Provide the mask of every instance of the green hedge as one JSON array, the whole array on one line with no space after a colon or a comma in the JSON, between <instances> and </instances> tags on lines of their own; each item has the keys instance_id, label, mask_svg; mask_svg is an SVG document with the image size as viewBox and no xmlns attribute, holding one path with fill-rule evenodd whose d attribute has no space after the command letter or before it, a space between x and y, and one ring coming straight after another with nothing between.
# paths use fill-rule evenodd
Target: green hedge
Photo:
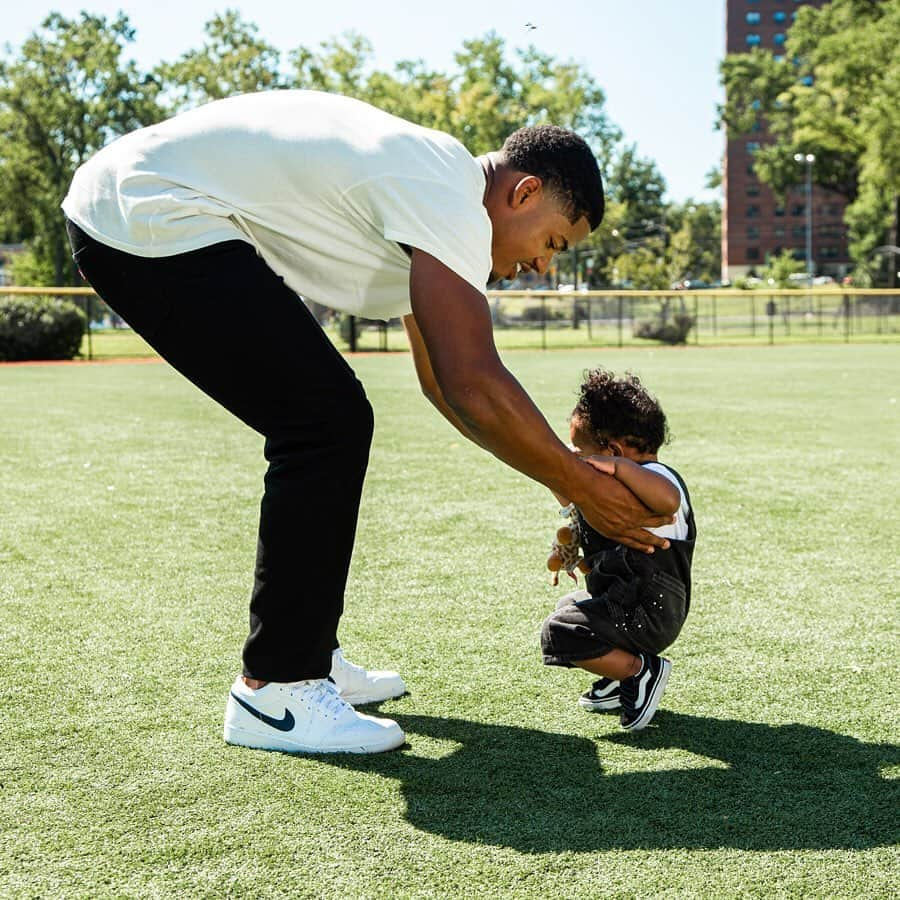
<instances>
[{"instance_id":1,"label":"green hedge","mask_svg":"<svg viewBox=\"0 0 900 900\"><path fill-rule=\"evenodd\" d=\"M72 359L78 354L85 329L86 318L83 312L71 301L47 296L0 296L0 361Z\"/></svg>"}]
</instances>

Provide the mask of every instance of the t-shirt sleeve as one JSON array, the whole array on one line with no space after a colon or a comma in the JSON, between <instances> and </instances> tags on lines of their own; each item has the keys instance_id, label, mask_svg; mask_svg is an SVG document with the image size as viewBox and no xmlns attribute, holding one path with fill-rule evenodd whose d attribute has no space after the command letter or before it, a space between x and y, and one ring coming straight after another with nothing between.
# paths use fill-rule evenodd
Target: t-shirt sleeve
<instances>
[{"instance_id":1,"label":"t-shirt sleeve","mask_svg":"<svg viewBox=\"0 0 900 900\"><path fill-rule=\"evenodd\" d=\"M374 216L385 239L419 249L434 257L483 294L486 288L491 269L491 223L480 197L470 192L427 179L403 178L380 179L374 194Z\"/></svg>"},{"instance_id":2,"label":"t-shirt sleeve","mask_svg":"<svg viewBox=\"0 0 900 900\"><path fill-rule=\"evenodd\" d=\"M690 509L687 497L680 483L674 474L664 465L660 463L645 463L644 468L664 477L677 487L680 497L680 504L674 524L655 529L650 529L652 533L665 537L681 540L686 539L688 531L688 516Z\"/></svg>"}]
</instances>

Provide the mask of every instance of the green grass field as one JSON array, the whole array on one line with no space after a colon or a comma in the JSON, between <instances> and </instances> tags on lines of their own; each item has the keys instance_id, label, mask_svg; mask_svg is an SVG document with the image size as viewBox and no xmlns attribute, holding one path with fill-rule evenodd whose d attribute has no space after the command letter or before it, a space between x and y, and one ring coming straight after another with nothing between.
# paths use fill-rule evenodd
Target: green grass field
<instances>
[{"instance_id":1,"label":"green grass field","mask_svg":"<svg viewBox=\"0 0 900 900\"><path fill-rule=\"evenodd\" d=\"M496 898L501 897L896 897L898 870L897 561L900 353L896 345L801 345L769 348L509 352L506 361L562 434L582 368L598 363L639 372L663 400L676 439L664 454L689 480L699 521L694 604L682 636L669 652L675 667L659 713L644 733L620 734L614 716L584 713L574 702L588 676L540 666L538 628L561 590L550 588L543 562L559 518L549 494L457 436L421 398L407 354L360 356L353 361L375 407L377 428L341 638L351 660L402 671L411 694L380 706L408 731L404 750L376 757L303 758L228 748L221 741L222 712L244 637L263 461L260 440L161 363L0 367L0 704L0 897ZM330 512L315 510L327 537Z\"/></svg>"}]
</instances>

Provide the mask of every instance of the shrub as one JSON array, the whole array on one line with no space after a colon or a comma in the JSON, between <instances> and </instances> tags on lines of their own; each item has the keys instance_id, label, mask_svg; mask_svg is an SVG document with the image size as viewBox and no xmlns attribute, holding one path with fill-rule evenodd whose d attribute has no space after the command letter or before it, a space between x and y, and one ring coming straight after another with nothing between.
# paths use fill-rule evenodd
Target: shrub
<instances>
[{"instance_id":1,"label":"shrub","mask_svg":"<svg viewBox=\"0 0 900 900\"><path fill-rule=\"evenodd\" d=\"M44 296L9 296L0 298L0 361L71 359L78 354L85 328L85 315L72 301Z\"/></svg>"},{"instance_id":2,"label":"shrub","mask_svg":"<svg viewBox=\"0 0 900 900\"><path fill-rule=\"evenodd\" d=\"M522 321L528 323L539 323L542 321L552 321L565 319L570 316L565 309L555 304L549 303L545 305L534 305L526 307L522 310L521 317Z\"/></svg>"},{"instance_id":3,"label":"shrub","mask_svg":"<svg viewBox=\"0 0 900 900\"><path fill-rule=\"evenodd\" d=\"M694 317L684 313L678 313L665 321L658 317L652 320L639 323L635 330L635 337L655 340L670 344L686 344L688 334L695 323Z\"/></svg>"}]
</instances>

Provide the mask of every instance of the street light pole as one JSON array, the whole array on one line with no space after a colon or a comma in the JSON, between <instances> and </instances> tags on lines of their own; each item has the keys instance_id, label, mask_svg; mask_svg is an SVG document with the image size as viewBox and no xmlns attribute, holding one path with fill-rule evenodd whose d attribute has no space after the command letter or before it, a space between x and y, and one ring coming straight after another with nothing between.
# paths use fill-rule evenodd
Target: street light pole
<instances>
[{"instance_id":1,"label":"street light pole","mask_svg":"<svg viewBox=\"0 0 900 900\"><path fill-rule=\"evenodd\" d=\"M815 155L811 153L802 154L798 153L794 155L794 161L805 163L806 167L806 262L808 286L812 288L814 272L814 267L812 255L812 227L813 223L812 206L812 166L815 161Z\"/></svg>"}]
</instances>

